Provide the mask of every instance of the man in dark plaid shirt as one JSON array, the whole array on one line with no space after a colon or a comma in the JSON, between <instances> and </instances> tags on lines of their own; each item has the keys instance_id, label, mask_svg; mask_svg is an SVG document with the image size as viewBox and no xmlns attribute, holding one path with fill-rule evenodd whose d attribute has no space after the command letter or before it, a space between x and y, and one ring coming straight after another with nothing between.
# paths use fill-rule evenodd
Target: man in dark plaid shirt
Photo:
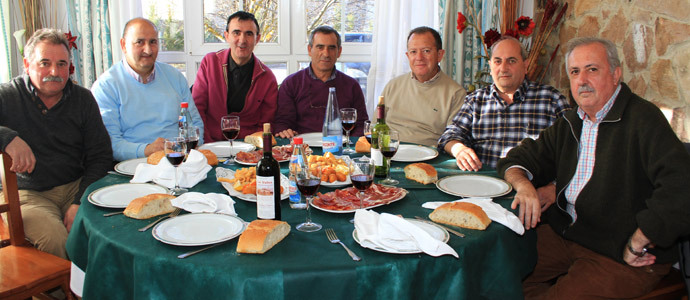
<instances>
[{"instance_id":1,"label":"man in dark plaid shirt","mask_svg":"<svg viewBox=\"0 0 690 300\"><path fill-rule=\"evenodd\" d=\"M467 96L461 109L439 139L438 148L444 150L455 157L460 170L477 171L483 167L495 168L498 160L525 138L536 138L542 130L548 127L568 109L570 108L564 96L553 87L532 82L525 79L528 64L526 51L520 42L512 37L504 36L492 45L489 66L494 83Z\"/></svg>"}]
</instances>

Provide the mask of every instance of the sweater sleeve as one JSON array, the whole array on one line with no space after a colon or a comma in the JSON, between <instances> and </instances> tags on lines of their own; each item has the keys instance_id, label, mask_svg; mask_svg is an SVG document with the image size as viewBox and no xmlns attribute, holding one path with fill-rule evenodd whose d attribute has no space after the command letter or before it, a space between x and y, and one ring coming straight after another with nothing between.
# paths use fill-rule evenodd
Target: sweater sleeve
<instances>
[{"instance_id":1,"label":"sweater sleeve","mask_svg":"<svg viewBox=\"0 0 690 300\"><path fill-rule=\"evenodd\" d=\"M206 73L209 72L208 67L208 55L202 59L202 60L196 76L192 91L192 95L193 101L195 105L195 109L202 123L201 128L204 128L203 136L205 141L211 141L210 132L203 127L208 124L207 119L208 114L207 112L209 99L208 88L208 81L206 77Z\"/></svg>"},{"instance_id":2,"label":"sweater sleeve","mask_svg":"<svg viewBox=\"0 0 690 300\"><path fill-rule=\"evenodd\" d=\"M296 129L296 123L297 115L296 93L293 81L296 82L300 79L290 76L284 80L277 92L277 109L274 120L273 133L275 134L288 129Z\"/></svg>"},{"instance_id":3,"label":"sweater sleeve","mask_svg":"<svg viewBox=\"0 0 690 300\"><path fill-rule=\"evenodd\" d=\"M266 67L267 71L263 74L261 80L265 80L270 81L268 85L268 89L265 93L265 97L261 106L261 111L260 109L261 117L259 118L260 122L259 125L266 123L273 123L275 119L276 114L278 107L278 92L277 81L273 73Z\"/></svg>"},{"instance_id":4,"label":"sweater sleeve","mask_svg":"<svg viewBox=\"0 0 690 300\"><path fill-rule=\"evenodd\" d=\"M364 96L360 86L357 81L353 79L354 83L352 89L353 89L352 94L353 107L357 110L357 120L355 128L351 131L350 136L362 136L364 132L364 121L369 119L366 107Z\"/></svg>"}]
</instances>

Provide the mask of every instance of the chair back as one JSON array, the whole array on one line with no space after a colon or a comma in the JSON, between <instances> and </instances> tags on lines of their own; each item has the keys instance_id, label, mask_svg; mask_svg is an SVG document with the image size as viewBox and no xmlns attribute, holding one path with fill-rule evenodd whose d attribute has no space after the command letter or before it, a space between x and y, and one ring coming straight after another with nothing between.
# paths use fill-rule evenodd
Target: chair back
<instances>
[{"instance_id":1,"label":"chair back","mask_svg":"<svg viewBox=\"0 0 690 300\"><path fill-rule=\"evenodd\" d=\"M20 208L18 189L16 173L10 170L12 163L12 158L6 152L0 152L2 166L2 182L4 202L0 204L0 213L6 213L7 225L9 233L9 241L4 240L0 242L0 247L8 245L20 246L29 245L25 238L23 223Z\"/></svg>"},{"instance_id":2,"label":"chair back","mask_svg":"<svg viewBox=\"0 0 690 300\"><path fill-rule=\"evenodd\" d=\"M686 292L690 298L690 237L686 237L679 242L679 252L680 250L679 259L679 264L686 286ZM690 143L684 143L686 149L690 154Z\"/></svg>"}]
</instances>

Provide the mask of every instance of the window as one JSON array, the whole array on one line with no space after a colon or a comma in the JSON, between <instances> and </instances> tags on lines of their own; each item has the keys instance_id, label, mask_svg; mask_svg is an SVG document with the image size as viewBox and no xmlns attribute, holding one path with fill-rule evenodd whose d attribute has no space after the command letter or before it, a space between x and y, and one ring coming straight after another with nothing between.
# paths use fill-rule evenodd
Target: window
<instances>
[{"instance_id":1,"label":"window","mask_svg":"<svg viewBox=\"0 0 690 300\"><path fill-rule=\"evenodd\" d=\"M157 26L159 37L159 53L158 60L170 64L182 72L186 77L187 71L187 65L185 56L184 21L182 7L183 0L142 0L142 10L144 17L152 21Z\"/></svg>"}]
</instances>

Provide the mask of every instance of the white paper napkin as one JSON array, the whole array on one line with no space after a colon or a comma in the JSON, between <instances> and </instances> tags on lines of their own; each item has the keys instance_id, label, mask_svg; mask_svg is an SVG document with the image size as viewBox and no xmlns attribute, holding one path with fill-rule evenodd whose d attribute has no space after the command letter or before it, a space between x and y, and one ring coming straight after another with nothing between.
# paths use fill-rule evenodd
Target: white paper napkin
<instances>
[{"instance_id":1,"label":"white paper napkin","mask_svg":"<svg viewBox=\"0 0 690 300\"><path fill-rule=\"evenodd\" d=\"M372 248L378 247L402 252L421 251L435 257L448 254L458 258L457 252L447 244L434 238L425 231L408 221L400 217L386 213L379 214L375 212L362 209L357 209L355 215L355 227L357 231L357 235L363 247Z\"/></svg>"},{"instance_id":2,"label":"white paper napkin","mask_svg":"<svg viewBox=\"0 0 690 300\"><path fill-rule=\"evenodd\" d=\"M177 179L181 188L190 188L206 178L207 174L212 168L208 165L206 157L200 152L192 149L186 160L176 168L165 158L161 159L157 165L143 164L138 164L133 179L129 182L136 183L142 183L152 181L158 184L171 188L175 188L175 171L177 171Z\"/></svg>"},{"instance_id":3,"label":"white paper napkin","mask_svg":"<svg viewBox=\"0 0 690 300\"><path fill-rule=\"evenodd\" d=\"M465 202L472 203L481 207L490 219L509 228L520 235L523 235L525 231L524 227L517 216L500 205L492 201L492 198L465 198L452 202ZM442 202L427 202L421 205L423 208L434 209L448 202Z\"/></svg>"},{"instance_id":4,"label":"white paper napkin","mask_svg":"<svg viewBox=\"0 0 690 300\"><path fill-rule=\"evenodd\" d=\"M193 213L209 212L214 213L219 213L237 216L234 207L235 201L227 195L215 193L207 193L207 194L195 192L188 192L170 201L172 205Z\"/></svg>"}]
</instances>

